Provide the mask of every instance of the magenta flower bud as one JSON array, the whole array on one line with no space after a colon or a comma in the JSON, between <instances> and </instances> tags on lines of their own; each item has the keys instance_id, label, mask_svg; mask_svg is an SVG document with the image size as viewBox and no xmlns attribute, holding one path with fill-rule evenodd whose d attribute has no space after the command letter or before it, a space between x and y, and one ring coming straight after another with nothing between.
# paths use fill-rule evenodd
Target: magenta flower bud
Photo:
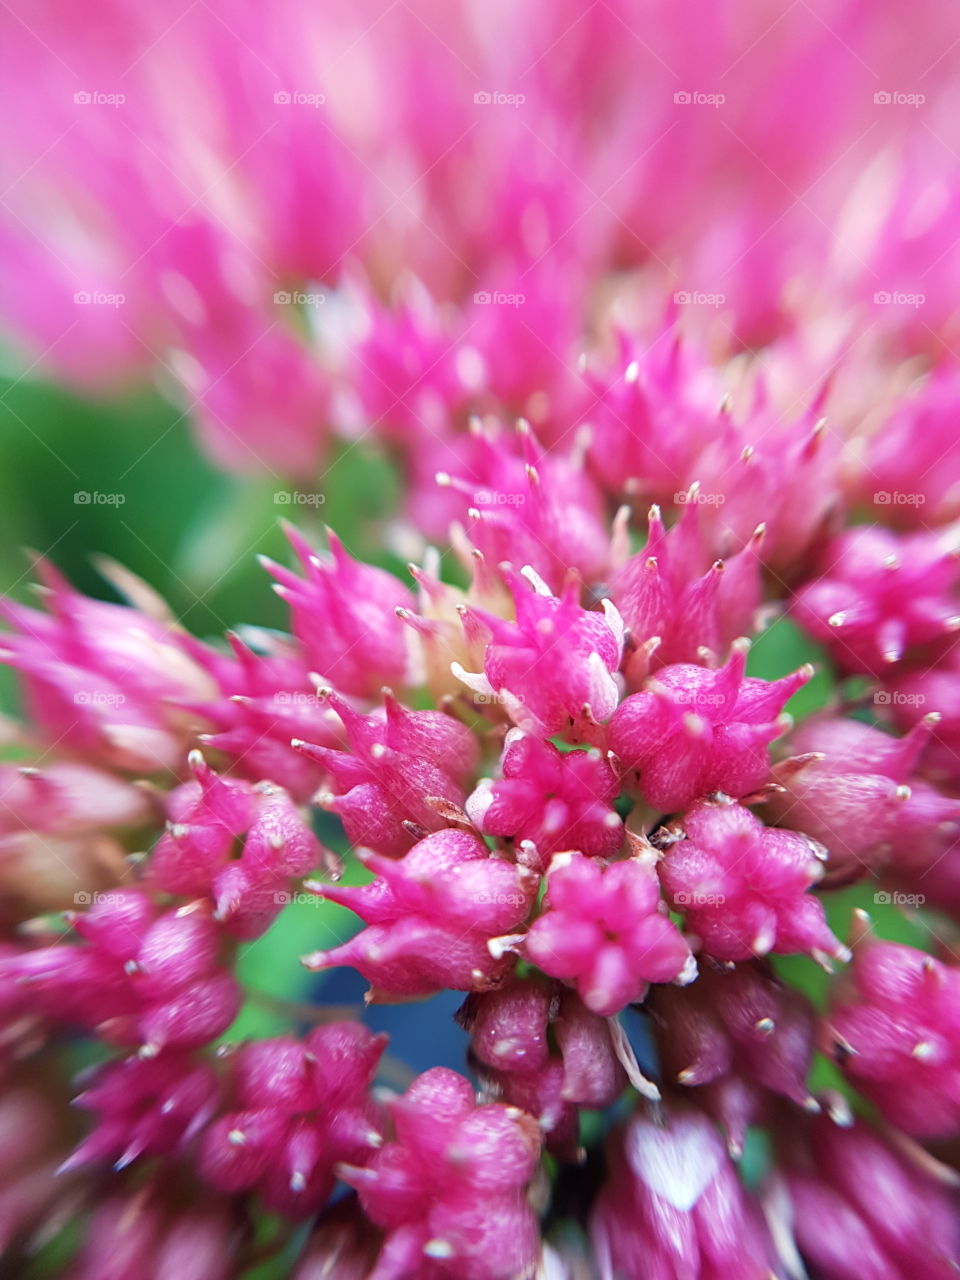
<instances>
[{"instance_id":1,"label":"magenta flower bud","mask_svg":"<svg viewBox=\"0 0 960 1280\"><path fill-rule=\"evenodd\" d=\"M626 1086L626 1076L614 1050L607 1020L587 1010L575 992L540 979L524 978L494 992L470 996L457 1017L470 1032L473 1061L485 1084L506 1102L528 1112L538 1121L548 1149L560 1159L574 1161L582 1157L578 1132L578 1107L604 1108L616 1101ZM548 1029L560 1056L551 1056Z\"/></svg>"},{"instance_id":2,"label":"magenta flower bud","mask_svg":"<svg viewBox=\"0 0 960 1280\"><path fill-rule=\"evenodd\" d=\"M916 672L905 672L883 690L874 695L874 702L891 712L900 730L907 731L934 715L938 718L931 728L929 742L920 765L920 772L931 782L956 789L960 781L960 671L954 658L944 666Z\"/></svg>"},{"instance_id":3,"label":"magenta flower bud","mask_svg":"<svg viewBox=\"0 0 960 1280\"><path fill-rule=\"evenodd\" d=\"M795 1152L783 1175L797 1247L807 1264L826 1280L887 1280L892 1276L915 1275L935 1280L949 1280L960 1266L960 1204L955 1187L947 1185L917 1160L911 1159L861 1120L846 1128L823 1116L812 1120L804 1150Z\"/></svg>"},{"instance_id":4,"label":"magenta flower bud","mask_svg":"<svg viewBox=\"0 0 960 1280\"><path fill-rule=\"evenodd\" d=\"M472 628L489 637L482 675L465 672L458 663L453 671L470 689L486 698L499 698L513 721L524 731L540 737L562 732L573 739L590 735L592 726L610 717L617 705L620 690L615 676L622 655L623 625L619 614L609 600L602 601L603 614L580 608L577 584L571 581L560 598L553 596L544 582L531 569L520 575L504 570L516 604L516 622L509 622L470 605L464 612L464 625L469 637Z\"/></svg>"},{"instance_id":5,"label":"magenta flower bud","mask_svg":"<svg viewBox=\"0 0 960 1280\"><path fill-rule=\"evenodd\" d=\"M793 734L790 745L799 754L780 763L772 771L780 789L769 796L766 806L775 820L803 831L824 844L828 852L827 867L834 879L849 878L886 865L893 874L923 875L931 899L946 867L941 865L947 850L960 833L960 803L913 775L935 729L936 716L926 716L901 740L857 721L813 716ZM927 883L927 870L937 874Z\"/></svg>"},{"instance_id":6,"label":"magenta flower bud","mask_svg":"<svg viewBox=\"0 0 960 1280\"><path fill-rule=\"evenodd\" d=\"M960 516L960 500L954 480L960 461L960 450L954 428L960 391L960 382L954 369L944 366L934 370L918 390L897 402L882 427L869 438L857 487L864 502L873 504L885 522L896 523L899 527L916 528L937 526Z\"/></svg>"},{"instance_id":7,"label":"magenta flower bud","mask_svg":"<svg viewBox=\"0 0 960 1280\"><path fill-rule=\"evenodd\" d=\"M692 473L718 438L731 433L729 415L718 412L723 396L722 385L699 351L682 342L675 319L669 320L655 340L637 352L625 334L620 337L619 361L614 371L590 378L598 400L591 414L592 435L590 460L610 491L617 494L638 490L646 500L673 502L677 490L686 490L694 477Z\"/></svg>"},{"instance_id":8,"label":"magenta flower bud","mask_svg":"<svg viewBox=\"0 0 960 1280\"><path fill-rule=\"evenodd\" d=\"M279 583L274 589L291 607L292 630L302 644L312 669L346 694L373 698L384 684L406 685L409 673L408 640L410 633L396 616L396 608L414 608L413 594L391 574L353 559L333 532L328 530L329 555L321 558L297 531L288 526L287 533L305 573L304 578L268 560L262 561Z\"/></svg>"},{"instance_id":9,"label":"magenta flower bud","mask_svg":"<svg viewBox=\"0 0 960 1280\"><path fill-rule=\"evenodd\" d=\"M666 986L654 988L648 999L648 1008L653 1016L660 1067L667 1079L697 1090L696 1101L723 1126L732 1153L742 1152L746 1126L763 1119L765 1094L774 1093L810 1110L816 1106L806 1086L814 1049L814 1012L808 1001L798 992L779 983L768 969L756 962L743 962L730 969L702 966L697 982L682 990Z\"/></svg>"},{"instance_id":10,"label":"magenta flower bud","mask_svg":"<svg viewBox=\"0 0 960 1280\"><path fill-rule=\"evenodd\" d=\"M609 727L608 742L630 775L639 772L638 789L648 804L662 813L674 813L709 793L718 792L737 798L748 795L764 784L769 774L768 744L785 728L779 717L788 698L810 678L813 668L805 667L775 683L744 677L747 645L735 645L727 664L715 671L682 663L660 669L647 683L646 690L629 696L619 707Z\"/></svg>"},{"instance_id":11,"label":"magenta flower bud","mask_svg":"<svg viewBox=\"0 0 960 1280\"><path fill-rule=\"evenodd\" d=\"M851 1081L894 1125L923 1138L953 1135L960 1119L960 967L944 964L908 946L865 938L855 948L850 974L844 976L821 1031L821 1046L835 1058Z\"/></svg>"},{"instance_id":12,"label":"magenta flower bud","mask_svg":"<svg viewBox=\"0 0 960 1280\"><path fill-rule=\"evenodd\" d=\"M552 984L532 979L513 982L500 990L469 997L461 1012L460 1021L471 1033L471 1047L478 1060L490 1068L506 1072L535 1072L546 1066L550 1059L547 1031L556 997Z\"/></svg>"},{"instance_id":13,"label":"magenta flower bud","mask_svg":"<svg viewBox=\"0 0 960 1280\"><path fill-rule=\"evenodd\" d=\"M608 1177L594 1207L590 1230L600 1275L644 1276L654 1280L674 1280L679 1276L710 1278L733 1275L744 1280L766 1280L779 1273L774 1248L758 1207L744 1190L716 1129L708 1119L694 1111L676 1112L664 1127L635 1115L613 1146Z\"/></svg>"},{"instance_id":14,"label":"magenta flower bud","mask_svg":"<svg viewBox=\"0 0 960 1280\"><path fill-rule=\"evenodd\" d=\"M113 828L140 826L152 816L150 800L142 790L102 770L78 763L64 761L37 767L0 766L0 829L37 828L42 824L44 831L68 834Z\"/></svg>"},{"instance_id":15,"label":"magenta flower bud","mask_svg":"<svg viewBox=\"0 0 960 1280\"><path fill-rule=\"evenodd\" d=\"M539 1235L523 1191L536 1170L540 1149L539 1131L530 1116L501 1104L476 1106L469 1082L446 1068L434 1068L420 1076L393 1106L396 1138L376 1152L366 1168L340 1167L341 1177L357 1188L364 1211L387 1234L374 1275L382 1278L421 1275L462 1276L472 1280L506 1280L530 1273L539 1255Z\"/></svg>"},{"instance_id":16,"label":"magenta flower bud","mask_svg":"<svg viewBox=\"0 0 960 1280\"><path fill-rule=\"evenodd\" d=\"M291 745L324 767L342 795L319 794L319 802L338 814L352 843L362 845L390 857L400 857L417 839L406 824L413 824L427 831L442 829L446 821L429 800L443 799L461 806L466 795L460 781L474 772L478 748L473 735L467 728L442 713L401 710L392 695L388 695L386 717L379 713L363 717L333 691L322 691L343 722L351 751L335 751L297 740Z\"/></svg>"},{"instance_id":17,"label":"magenta flower bud","mask_svg":"<svg viewBox=\"0 0 960 1280\"><path fill-rule=\"evenodd\" d=\"M184 1149L205 1126L216 1110L220 1090L214 1072L206 1063L196 1063L183 1051L167 1050L152 1058L133 1057L109 1063L98 1069L92 1084L74 1100L75 1105L98 1112L98 1125L65 1162L64 1169L106 1159L119 1170L140 1157L161 1156Z\"/></svg>"},{"instance_id":18,"label":"magenta flower bud","mask_svg":"<svg viewBox=\"0 0 960 1280\"><path fill-rule=\"evenodd\" d=\"M558 1014L553 1024L554 1035L563 1063L563 1097L577 1105L589 1108L603 1108L613 1104L626 1087L626 1075L614 1049L607 1020L588 1010L573 990L564 990L561 994Z\"/></svg>"},{"instance_id":19,"label":"magenta flower bud","mask_svg":"<svg viewBox=\"0 0 960 1280\"><path fill-rule=\"evenodd\" d=\"M305 738L333 749L343 745L342 724L332 709L319 703L305 655L297 642L273 632L245 630L244 634L257 646L256 653L235 634L226 634L231 650L230 657L192 640L188 649L216 680L217 696L192 705L191 709L216 731L200 735L200 742L228 756L235 774L255 783L265 778L283 780L284 787L300 802L308 801L324 776L314 763L290 749L291 738Z\"/></svg>"},{"instance_id":20,"label":"magenta flower bud","mask_svg":"<svg viewBox=\"0 0 960 1280\"><path fill-rule=\"evenodd\" d=\"M150 1280L227 1280L239 1264L237 1236L228 1203L207 1193L201 1200L185 1201L182 1189L153 1180L135 1190L119 1189L107 1194L97 1205L89 1223L87 1235L72 1273L80 1280L122 1280L133 1273Z\"/></svg>"},{"instance_id":21,"label":"magenta flower bud","mask_svg":"<svg viewBox=\"0 0 960 1280\"><path fill-rule=\"evenodd\" d=\"M543 871L553 853L574 848L589 856L613 857L623 843L624 824L611 806L620 788L617 774L597 750L561 753L551 744L512 729L507 735L501 763L502 779L483 780L466 802L466 811L474 824L482 833L528 843L534 864Z\"/></svg>"},{"instance_id":22,"label":"magenta flower bud","mask_svg":"<svg viewBox=\"0 0 960 1280\"><path fill-rule=\"evenodd\" d=\"M84 947L62 943L23 953L1 964L8 974L26 986L40 1009L56 1022L95 1029L109 1043L124 1046L139 1045L144 1056L155 1056L164 1046L195 1047L214 1039L232 1023L242 1003L242 994L232 974L218 966L219 934L203 903L158 915L147 897L137 891L117 891L100 895L90 911L71 918L76 932L88 942Z\"/></svg>"},{"instance_id":23,"label":"magenta flower bud","mask_svg":"<svg viewBox=\"0 0 960 1280\"><path fill-rule=\"evenodd\" d=\"M268 1207L294 1220L307 1216L321 1207L334 1187L334 1165L339 1161L358 1163L382 1143L378 1113L368 1094L387 1037L375 1036L358 1024L335 1023L316 1029L303 1043L287 1038L259 1041L244 1047L231 1059L234 1108L208 1127L201 1141L200 1171L213 1187L230 1194L257 1190Z\"/></svg>"},{"instance_id":24,"label":"magenta flower bud","mask_svg":"<svg viewBox=\"0 0 960 1280\"><path fill-rule=\"evenodd\" d=\"M684 504L679 522L667 534L657 506L650 508L647 544L618 568L612 581L612 594L630 635L625 671L636 688L651 671L673 663L702 663L711 667L720 666L721 656L737 638L752 632L761 600L759 555L764 533L762 526L745 548L724 562L713 557L699 527L698 487L683 496L695 499Z\"/></svg>"},{"instance_id":25,"label":"magenta flower bud","mask_svg":"<svg viewBox=\"0 0 960 1280\"><path fill-rule=\"evenodd\" d=\"M492 565L507 561L530 565L555 590L559 591L569 570L574 570L586 581L602 580L606 571L609 549L602 497L593 479L584 471L582 449L564 455L557 449L546 452L537 444L527 423L521 419L519 426L519 449L513 448L513 440L486 424L477 424L474 433L475 450L468 480L440 471L435 477L441 488L453 491L460 499L458 516L466 510L466 531L472 543Z\"/></svg>"},{"instance_id":26,"label":"magenta flower bud","mask_svg":"<svg viewBox=\"0 0 960 1280\"><path fill-rule=\"evenodd\" d=\"M602 867L578 853L556 854L548 873L544 912L533 922L524 942L525 955L544 972L573 983L589 1011L611 1017L628 1004L642 1000L650 982L690 982L696 974L696 965L687 942L669 919L661 899L657 875L651 860L635 858Z\"/></svg>"},{"instance_id":27,"label":"magenta flower bud","mask_svg":"<svg viewBox=\"0 0 960 1280\"><path fill-rule=\"evenodd\" d=\"M957 583L956 558L945 536L925 532L900 536L876 527L858 527L841 534L823 550L823 576L797 590L792 610L799 623L817 640L826 645L841 672L885 677L893 665L903 662L935 662L949 650L960 622L952 595Z\"/></svg>"},{"instance_id":28,"label":"magenta flower bud","mask_svg":"<svg viewBox=\"0 0 960 1280\"><path fill-rule=\"evenodd\" d=\"M484 990L499 983L511 963L502 950L488 947L490 939L515 929L528 915L539 881L535 873L492 856L482 841L470 832L447 829L422 839L405 857L397 861L367 853L363 861L378 873L377 880L363 887L309 884L325 897L350 908L368 922L368 927L342 946L305 957L303 963L312 970L348 963L358 969L383 996L423 995L447 987L457 990Z\"/></svg>"},{"instance_id":29,"label":"magenta flower bud","mask_svg":"<svg viewBox=\"0 0 960 1280\"><path fill-rule=\"evenodd\" d=\"M822 877L823 850L803 834L766 827L744 807L726 800L721 802L701 802L680 819L672 831L683 838L670 846L660 867L660 878L671 907L684 915L686 930L698 938L702 952L718 960L739 961L773 952L781 954L808 953L825 965L830 957L845 960L850 955L829 929L821 902L806 891Z\"/></svg>"},{"instance_id":30,"label":"magenta flower bud","mask_svg":"<svg viewBox=\"0 0 960 1280\"><path fill-rule=\"evenodd\" d=\"M313 1228L305 1249L298 1261L293 1276L294 1280L369 1280L376 1262L382 1240L360 1210L356 1196L351 1194L336 1202L321 1214Z\"/></svg>"},{"instance_id":31,"label":"magenta flower bud","mask_svg":"<svg viewBox=\"0 0 960 1280\"><path fill-rule=\"evenodd\" d=\"M6 601L0 610L15 631L3 639L3 660L21 671L32 720L48 739L113 768L138 773L176 767L186 735L178 719L175 703L207 696L213 685L206 673L187 654L180 630L172 623L160 622L143 611L86 598L74 590L46 561L37 561L49 613Z\"/></svg>"}]
</instances>

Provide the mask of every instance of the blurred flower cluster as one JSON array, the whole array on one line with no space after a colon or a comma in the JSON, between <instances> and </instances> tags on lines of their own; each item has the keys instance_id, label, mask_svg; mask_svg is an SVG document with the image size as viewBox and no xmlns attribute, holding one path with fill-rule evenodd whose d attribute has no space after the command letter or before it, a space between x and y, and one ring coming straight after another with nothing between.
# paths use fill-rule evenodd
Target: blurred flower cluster
<instances>
[{"instance_id":1,"label":"blurred flower cluster","mask_svg":"<svg viewBox=\"0 0 960 1280\"><path fill-rule=\"evenodd\" d=\"M316 487L339 450L372 449L399 479L400 505L382 541L414 558L405 582L329 530L321 539L288 525L289 557L264 562L289 628L192 636L148 586L114 565L112 601L84 596L38 554L36 600L4 599L0 659L16 673L23 707L0 768L0 1247L22 1274L55 1242L73 1279L228 1280L270 1264L301 1280L946 1280L960 1271L960 378L957 20L932 0L913 5L909 41L893 0L600 3L225 4L72 7L41 0L4 19L4 98L12 111L1 225L4 323L27 364L96 394L152 376L180 405L218 465ZM242 957L304 902L317 908L310 974L352 967L367 983L367 1004L416 1004L457 991L464 1061L412 1072L357 1012L302 1001L292 972L284 1035L247 1035Z\"/></svg>"}]
</instances>

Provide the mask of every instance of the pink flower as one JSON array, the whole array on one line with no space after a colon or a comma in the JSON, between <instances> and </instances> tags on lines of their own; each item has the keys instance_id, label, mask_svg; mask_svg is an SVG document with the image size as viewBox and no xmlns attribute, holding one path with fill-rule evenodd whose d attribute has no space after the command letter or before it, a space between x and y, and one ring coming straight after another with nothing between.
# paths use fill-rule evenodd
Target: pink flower
<instances>
[{"instance_id":1,"label":"pink flower","mask_svg":"<svg viewBox=\"0 0 960 1280\"><path fill-rule=\"evenodd\" d=\"M538 870L544 871L551 855L566 849L576 849L590 856L613 857L623 843L624 825L611 805L620 788L616 772L597 750L560 753L553 745L513 729L507 734L501 763L502 779L484 779L466 802L466 811L477 828L485 834L515 840Z\"/></svg>"},{"instance_id":2,"label":"pink flower","mask_svg":"<svg viewBox=\"0 0 960 1280\"><path fill-rule=\"evenodd\" d=\"M858 874L884 867L921 874L926 888L933 888L925 882L927 870L935 873L948 848L960 834L960 803L914 775L937 723L932 715L917 723L907 736L898 739L859 721L817 716L808 718L791 737L791 747L799 753L776 765L773 773L778 786L765 805L773 819L803 832L825 845L828 854L827 869L834 881L855 878Z\"/></svg>"},{"instance_id":3,"label":"pink flower","mask_svg":"<svg viewBox=\"0 0 960 1280\"><path fill-rule=\"evenodd\" d=\"M280 787L264 782L255 785L219 776L208 767L197 750L188 759L197 781L183 785L170 795L168 827L155 847L146 878L151 887L167 893L190 896L207 895L216 906L216 917L231 935L253 939L263 933L289 900L290 883L324 863L329 869L337 866L335 857L321 846L289 795Z\"/></svg>"},{"instance_id":4,"label":"pink flower","mask_svg":"<svg viewBox=\"0 0 960 1280\"><path fill-rule=\"evenodd\" d=\"M373 1277L377 1280L400 1280L401 1276L462 1277L466 1280L508 1280L531 1271L540 1253L536 1223L523 1191L536 1170L540 1144L539 1131L530 1116L499 1104L477 1105L469 1081L446 1068L434 1068L421 1075L391 1107L396 1137L382 1147L364 1168L340 1167L341 1176L358 1190L363 1210L387 1234Z\"/></svg>"},{"instance_id":5,"label":"pink flower","mask_svg":"<svg viewBox=\"0 0 960 1280\"><path fill-rule=\"evenodd\" d=\"M647 545L618 567L612 581L612 594L630 635L625 670L633 685L639 684L651 671L667 664L700 662L714 668L734 640L752 630L761 599L760 561L764 532L762 526L748 545L725 562L712 557L700 528L697 487L682 497L695 499L683 506L680 521L667 533L657 506L650 508Z\"/></svg>"},{"instance_id":6,"label":"pink flower","mask_svg":"<svg viewBox=\"0 0 960 1280\"><path fill-rule=\"evenodd\" d=\"M723 961L740 961L774 952L782 954L809 953L826 965L828 957L849 958L849 954L829 930L821 902L806 891L822 877L823 850L805 835L767 828L745 808L728 800L698 803L668 830L672 842L660 867L661 881L671 907L683 913L687 931L698 938L704 954Z\"/></svg>"},{"instance_id":7,"label":"pink flower","mask_svg":"<svg viewBox=\"0 0 960 1280\"><path fill-rule=\"evenodd\" d=\"M211 1119L219 1102L219 1084L210 1065L192 1059L189 1054L176 1049L163 1051L153 1058L132 1057L109 1063L99 1069L91 1085L74 1100L74 1104L99 1113L98 1126L78 1146L61 1168L72 1169L94 1161L110 1161L118 1171L140 1157L165 1156L185 1149Z\"/></svg>"},{"instance_id":8,"label":"pink flower","mask_svg":"<svg viewBox=\"0 0 960 1280\"><path fill-rule=\"evenodd\" d=\"M683 663L660 669L641 692L629 696L617 710L609 727L608 745L619 756L629 777L639 773L638 790L650 806L664 813L675 812L715 790L739 799L765 784L770 770L767 746L786 727L779 718L787 699L811 677L813 668L806 667L773 683L744 677L747 645L735 645L726 665L715 671Z\"/></svg>"},{"instance_id":9,"label":"pink flower","mask_svg":"<svg viewBox=\"0 0 960 1280\"><path fill-rule=\"evenodd\" d=\"M576 1161L581 1158L578 1107L603 1108L613 1104L626 1088L627 1078L616 1054L607 1020L587 1010L575 992L539 977L517 980L496 991L469 996L457 1019L470 1032L473 1063L484 1082L509 1104L519 1107L537 1119L548 1149L561 1160Z\"/></svg>"},{"instance_id":10,"label":"pink flower","mask_svg":"<svg viewBox=\"0 0 960 1280\"><path fill-rule=\"evenodd\" d=\"M263 562L278 581L275 591L290 604L292 630L302 644L307 662L324 680L348 695L374 697L384 684L405 686L410 672L409 633L396 616L397 608L413 609L413 595L391 573L353 560L334 533L328 530L329 555L321 558L298 532L288 527L287 532L306 575L304 579L270 560Z\"/></svg>"},{"instance_id":11,"label":"pink flower","mask_svg":"<svg viewBox=\"0 0 960 1280\"><path fill-rule=\"evenodd\" d=\"M37 1009L59 1025L84 1027L113 1045L138 1046L145 1057L154 1056L167 1046L185 1049L205 1044L223 1032L235 1018L241 1003L241 992L232 974L218 962L221 934L209 912L199 903L159 914L147 895L133 889L100 894L88 911L75 916L71 923L86 945L75 946L62 942L28 951L1 963L5 979L20 982L30 993Z\"/></svg>"},{"instance_id":12,"label":"pink flower","mask_svg":"<svg viewBox=\"0 0 960 1280\"><path fill-rule=\"evenodd\" d=\"M664 1076L694 1091L693 1100L723 1125L732 1154L742 1154L746 1128L765 1121L769 1095L776 1094L810 1110L818 1107L805 1085L813 1059L815 1016L812 1006L799 992L778 982L770 970L757 962L745 962L730 968L702 965L696 981L688 987L658 986L649 994L647 1006L653 1018L658 1056Z\"/></svg>"},{"instance_id":13,"label":"pink flower","mask_svg":"<svg viewBox=\"0 0 960 1280\"><path fill-rule=\"evenodd\" d=\"M895 1125L917 1136L932 1137L954 1133L960 1118L960 968L942 963L908 946L868 938L856 945L850 975L843 980L822 1029L821 1044L839 1063L850 1080Z\"/></svg>"},{"instance_id":14,"label":"pink flower","mask_svg":"<svg viewBox=\"0 0 960 1280\"><path fill-rule=\"evenodd\" d=\"M520 574L504 570L516 604L516 622L509 622L470 605L464 611L464 627L469 637L473 631L489 637L482 675L465 672L457 663L453 671L470 689L486 697L499 697L511 718L523 730L541 737L561 732L573 739L593 734L593 726L612 715L620 696L615 676L622 655L623 627L619 613L609 600L602 600L602 614L579 607L577 585L571 581L560 598L556 597L531 569Z\"/></svg>"},{"instance_id":15,"label":"pink flower","mask_svg":"<svg viewBox=\"0 0 960 1280\"><path fill-rule=\"evenodd\" d=\"M555 855L548 874L544 911L532 924L524 942L525 955L544 972L573 983L590 1012L610 1017L628 1004L642 1000L650 982L690 982L696 974L696 966L688 946L665 912L655 871L649 860L635 858L601 867L579 853Z\"/></svg>"},{"instance_id":16,"label":"pink flower","mask_svg":"<svg viewBox=\"0 0 960 1280\"><path fill-rule=\"evenodd\" d=\"M113 768L133 772L151 772L176 766L188 737L189 718L177 710L176 703L206 696L212 686L208 676L187 654L183 633L169 617L157 618L141 610L86 598L74 590L50 565L41 560L36 563L44 584L45 613L7 600L0 604L0 611L15 630L2 639L4 661L21 671L32 721L44 737Z\"/></svg>"},{"instance_id":17,"label":"pink flower","mask_svg":"<svg viewBox=\"0 0 960 1280\"><path fill-rule=\"evenodd\" d=\"M827 646L840 671L885 677L896 664L938 660L953 644L953 633L960 624L953 595L958 579L955 551L945 537L924 532L899 536L879 528L858 527L842 534L826 546L821 558L821 576L799 589L793 601L793 614L812 637Z\"/></svg>"},{"instance_id":18,"label":"pink flower","mask_svg":"<svg viewBox=\"0 0 960 1280\"><path fill-rule=\"evenodd\" d=\"M584 469L582 450L564 454L558 450L546 451L536 441L527 422L520 421L519 448L513 450L505 437L478 425L469 475L438 473L436 480L442 487L454 489L465 509L467 535L492 565L508 560L533 567L554 591L560 591L569 571L574 570L586 581L603 579L609 558L609 542L601 493Z\"/></svg>"},{"instance_id":19,"label":"pink flower","mask_svg":"<svg viewBox=\"0 0 960 1280\"><path fill-rule=\"evenodd\" d=\"M319 695L333 707L342 722L350 751L336 751L293 739L294 749L324 767L340 794L324 790L315 799L340 817L350 841L392 858L402 856L424 832L441 829L445 824L440 801L460 805L465 801L465 783L475 772L479 748L473 734L452 716L436 711L411 711L386 692L384 713L362 716L334 692L322 688Z\"/></svg>"},{"instance_id":20,"label":"pink flower","mask_svg":"<svg viewBox=\"0 0 960 1280\"><path fill-rule=\"evenodd\" d=\"M673 1280L680 1275L703 1278L735 1276L740 1280L765 1280L778 1273L774 1249L757 1204L748 1196L712 1122L695 1111L677 1111L662 1125L635 1114L612 1146L609 1171L591 1216L591 1236L601 1276L643 1276L653 1280Z\"/></svg>"},{"instance_id":21,"label":"pink flower","mask_svg":"<svg viewBox=\"0 0 960 1280\"><path fill-rule=\"evenodd\" d=\"M805 1261L827 1280L883 1280L896 1275L918 1275L930 1280L950 1280L960 1263L960 1233L956 1190L918 1159L910 1157L860 1119L844 1126L820 1116L811 1122L808 1141L793 1154L784 1178L797 1245Z\"/></svg>"},{"instance_id":22,"label":"pink flower","mask_svg":"<svg viewBox=\"0 0 960 1280\"><path fill-rule=\"evenodd\" d=\"M318 1027L302 1043L290 1038L257 1041L242 1048L231 1061L233 1109L222 1115L203 1133L200 1172L213 1187L228 1194L257 1190L268 1208L294 1219L305 1218L323 1205L333 1188L336 1162L366 1160L382 1143L378 1112L368 1093L386 1040L355 1023L341 1022Z\"/></svg>"},{"instance_id":23,"label":"pink flower","mask_svg":"<svg viewBox=\"0 0 960 1280\"><path fill-rule=\"evenodd\" d=\"M367 922L367 927L343 945L305 957L303 963L312 970L343 964L352 965L372 983L375 995L385 998L423 996L445 988L482 991L500 985L511 965L504 952L492 956L488 940L515 928L528 916L540 878L533 872L492 856L477 835L448 828L422 839L399 861L366 852L362 861L378 875L372 883L360 887L308 883L306 887L353 910Z\"/></svg>"}]
</instances>

